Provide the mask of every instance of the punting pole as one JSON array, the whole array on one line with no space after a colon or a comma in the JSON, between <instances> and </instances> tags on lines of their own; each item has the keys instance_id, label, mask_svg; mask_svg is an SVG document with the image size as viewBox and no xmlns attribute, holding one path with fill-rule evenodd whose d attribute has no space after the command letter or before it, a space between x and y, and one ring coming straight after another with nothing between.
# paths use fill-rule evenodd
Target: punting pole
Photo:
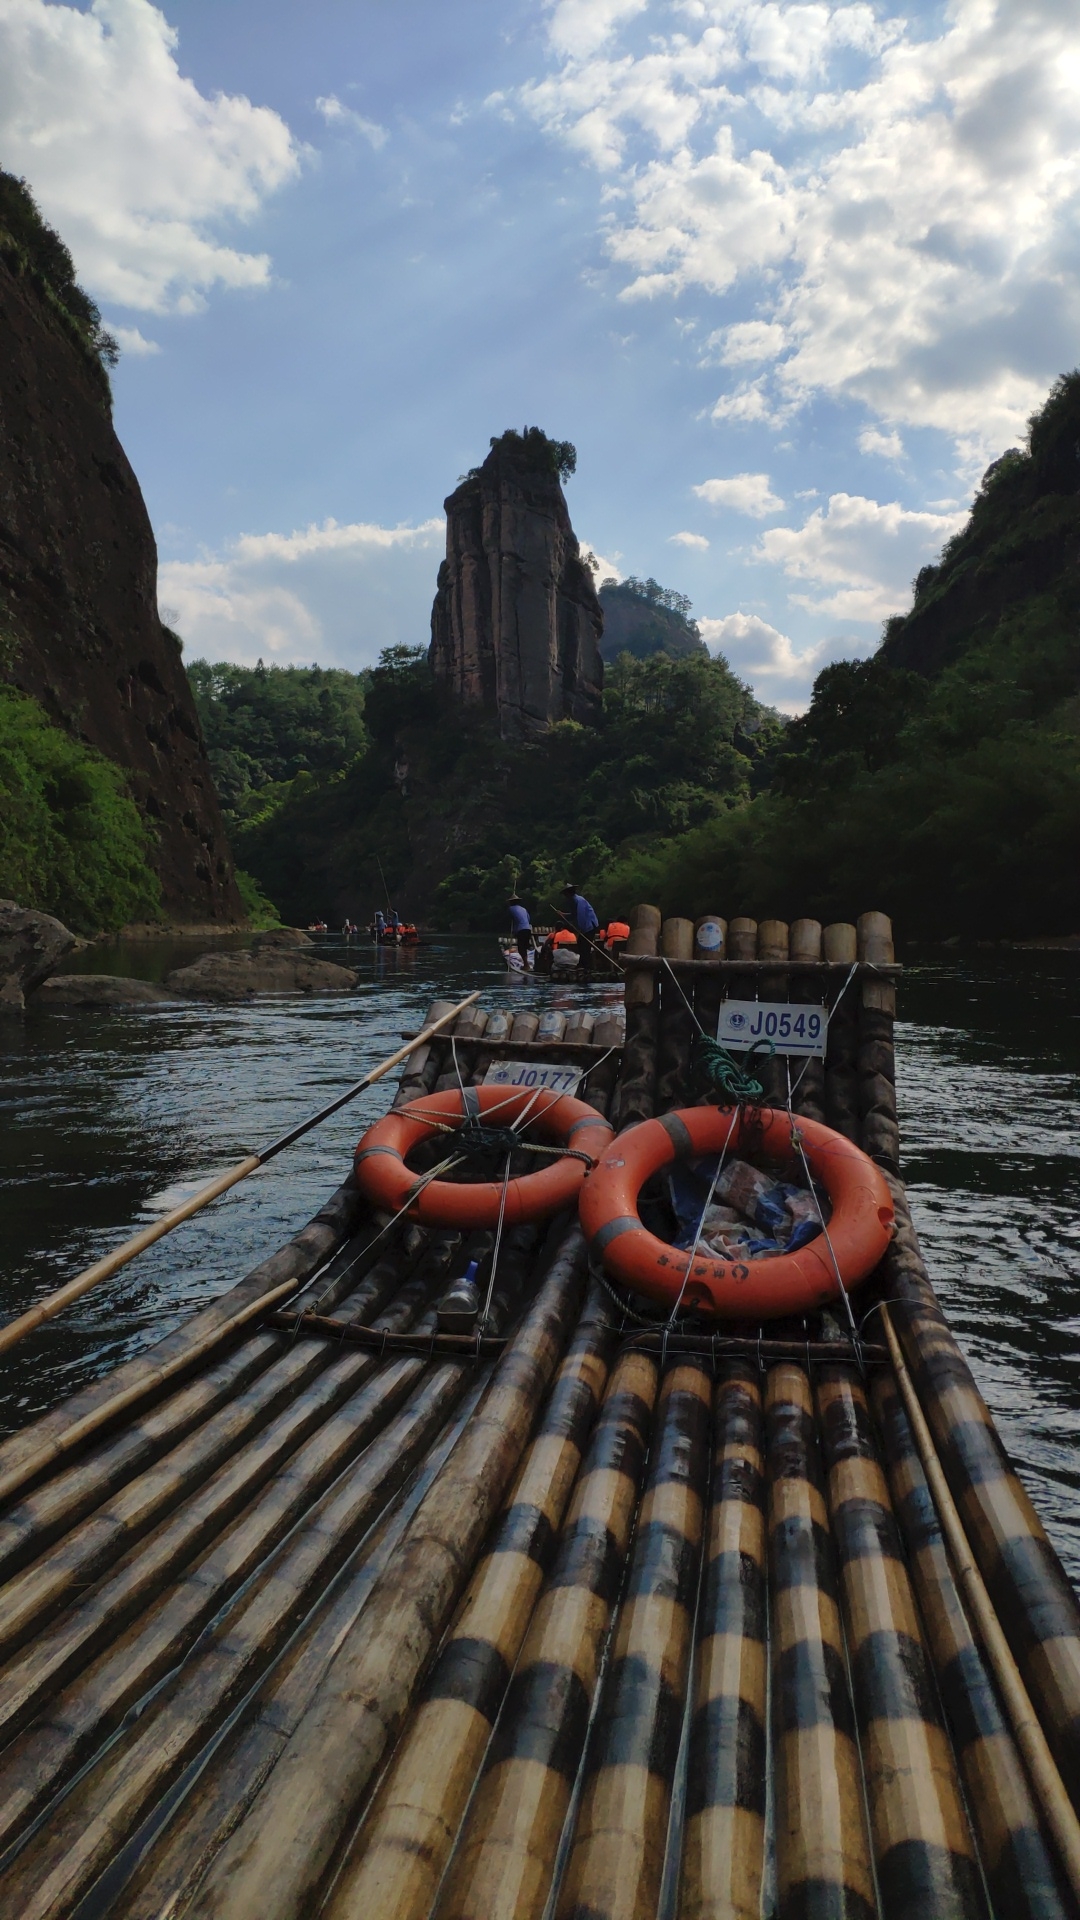
<instances>
[{"instance_id":1,"label":"punting pole","mask_svg":"<svg viewBox=\"0 0 1080 1920\"><path fill-rule=\"evenodd\" d=\"M971 1550L893 1326L888 1306L882 1306L881 1315L900 1391L960 1586L993 1672L1018 1745L1074 1895L1080 1898L1080 1825Z\"/></svg>"},{"instance_id":2,"label":"punting pole","mask_svg":"<svg viewBox=\"0 0 1080 1920\"><path fill-rule=\"evenodd\" d=\"M410 1040L350 1088L261 1151L246 1156L177 1207L71 1279L40 1302L0 1328L0 1353L6 1350L104 1279L109 1277L149 1247L271 1159L376 1082L480 996L478 989Z\"/></svg>"}]
</instances>

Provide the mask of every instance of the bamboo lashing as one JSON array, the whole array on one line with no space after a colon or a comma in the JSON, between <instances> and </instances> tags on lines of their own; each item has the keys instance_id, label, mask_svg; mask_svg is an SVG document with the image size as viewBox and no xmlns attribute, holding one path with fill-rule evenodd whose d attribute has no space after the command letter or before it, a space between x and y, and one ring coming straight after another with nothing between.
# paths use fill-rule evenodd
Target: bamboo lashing
<instances>
[{"instance_id":1,"label":"bamboo lashing","mask_svg":"<svg viewBox=\"0 0 1080 1920\"><path fill-rule=\"evenodd\" d=\"M260 1152L249 1154L168 1213L71 1279L33 1307L0 1328L0 1352L5 1351L102 1280L112 1276L135 1257L255 1171L377 1081L480 997L478 989L409 1041L341 1095Z\"/></svg>"},{"instance_id":2,"label":"bamboo lashing","mask_svg":"<svg viewBox=\"0 0 1080 1920\"><path fill-rule=\"evenodd\" d=\"M1080 1899L1080 1825L983 1580L971 1552L964 1526L952 1497L922 1406L907 1368L887 1305L880 1310L891 1358L915 1442L934 1501L964 1599L969 1608L1008 1715L1012 1730L1074 1895Z\"/></svg>"}]
</instances>

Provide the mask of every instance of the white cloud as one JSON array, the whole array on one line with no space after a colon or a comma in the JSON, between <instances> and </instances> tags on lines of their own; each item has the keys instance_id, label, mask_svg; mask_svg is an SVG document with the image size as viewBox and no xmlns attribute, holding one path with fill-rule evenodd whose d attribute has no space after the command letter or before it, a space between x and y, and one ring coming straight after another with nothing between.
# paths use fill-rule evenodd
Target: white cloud
<instances>
[{"instance_id":1,"label":"white cloud","mask_svg":"<svg viewBox=\"0 0 1080 1920\"><path fill-rule=\"evenodd\" d=\"M680 531L668 537L668 542L688 549L702 551L708 550L710 543L705 536L689 531Z\"/></svg>"},{"instance_id":2,"label":"white cloud","mask_svg":"<svg viewBox=\"0 0 1080 1920\"><path fill-rule=\"evenodd\" d=\"M139 328L116 326L109 328L123 353L135 357L157 356L162 350L159 343L143 336Z\"/></svg>"},{"instance_id":3,"label":"white cloud","mask_svg":"<svg viewBox=\"0 0 1080 1920\"><path fill-rule=\"evenodd\" d=\"M839 493L831 496L826 507L814 510L801 528L774 527L760 534L754 557L780 567L789 580L807 583L814 591L792 594L793 602L809 610L844 620L875 623L909 606L912 578L925 563L936 558L945 540L965 522L966 514L907 510L896 503L879 503L865 497Z\"/></svg>"},{"instance_id":4,"label":"white cloud","mask_svg":"<svg viewBox=\"0 0 1080 1920\"><path fill-rule=\"evenodd\" d=\"M940 13L914 8L911 18L837 0L654 0L648 38L621 30L619 6L579 2L598 31L551 35L552 71L523 89L521 99L540 124L610 174L605 231L611 258L626 269L625 296L646 298L697 288L717 296L744 286L761 317L718 330L711 345L728 365L761 358L773 369L767 380L721 398L716 418L753 422L823 393L858 403L888 425L938 428L954 437L961 459L975 461L1015 439L1054 375L1073 363L1080 317L1076 216L1080 198L1080 80L1076 0L954 0Z\"/></svg>"},{"instance_id":5,"label":"white cloud","mask_svg":"<svg viewBox=\"0 0 1080 1920\"><path fill-rule=\"evenodd\" d=\"M333 520L289 533L244 534L221 553L162 563L159 573L159 597L185 641L187 654L252 664L261 656L282 664L307 664L317 657L322 664L357 668L373 663L384 646L397 643L426 644L437 569L446 533L441 515L419 525L389 528L370 523L340 524Z\"/></svg>"},{"instance_id":6,"label":"white cloud","mask_svg":"<svg viewBox=\"0 0 1080 1920\"><path fill-rule=\"evenodd\" d=\"M860 451L868 455L876 455L894 461L903 460L905 453L903 442L898 432L894 431L887 433L875 428L866 428L859 434L858 443Z\"/></svg>"},{"instance_id":7,"label":"white cloud","mask_svg":"<svg viewBox=\"0 0 1080 1920\"><path fill-rule=\"evenodd\" d=\"M692 489L696 496L713 506L725 506L754 518L763 518L783 510L785 502L772 492L769 477L766 473L741 473L730 477L710 479Z\"/></svg>"},{"instance_id":8,"label":"white cloud","mask_svg":"<svg viewBox=\"0 0 1080 1920\"><path fill-rule=\"evenodd\" d=\"M826 659L837 655L836 641L818 641L799 651L791 639L761 617L740 611L720 618L702 618L697 622L703 638L714 653L722 653L734 670L751 684L762 701L790 713L802 711L808 703L814 676Z\"/></svg>"},{"instance_id":9,"label":"white cloud","mask_svg":"<svg viewBox=\"0 0 1080 1920\"><path fill-rule=\"evenodd\" d=\"M297 173L301 154L281 116L238 95L205 96L178 70L176 33L150 0L94 0L88 11L43 0L0 0L0 142L6 168L26 175L44 212L70 246L81 278L100 298L129 308L152 312L199 310L212 287L263 287L270 277L268 256L241 250L221 238L220 227L256 215L267 196Z\"/></svg>"},{"instance_id":10,"label":"white cloud","mask_svg":"<svg viewBox=\"0 0 1080 1920\"><path fill-rule=\"evenodd\" d=\"M559 53L580 59L596 53L619 25L645 10L648 0L558 0L552 11L548 32L552 45Z\"/></svg>"},{"instance_id":11,"label":"white cloud","mask_svg":"<svg viewBox=\"0 0 1080 1920\"><path fill-rule=\"evenodd\" d=\"M787 336L784 328L776 322L752 321L739 323L713 332L706 341L707 357L702 360L702 365L715 364L729 365L758 364L774 360L780 355L787 343Z\"/></svg>"},{"instance_id":12,"label":"white cloud","mask_svg":"<svg viewBox=\"0 0 1080 1920\"><path fill-rule=\"evenodd\" d=\"M343 103L334 95L316 98L316 107L328 125L346 127L360 133L377 152L386 144L389 137L388 130L376 122L367 119Z\"/></svg>"},{"instance_id":13,"label":"white cloud","mask_svg":"<svg viewBox=\"0 0 1080 1920\"><path fill-rule=\"evenodd\" d=\"M752 425L758 423L776 428L786 423L792 411L790 406L777 406L767 393L764 380L749 383L745 383L729 394L720 397L712 408L711 417L717 423L730 421L742 425Z\"/></svg>"}]
</instances>

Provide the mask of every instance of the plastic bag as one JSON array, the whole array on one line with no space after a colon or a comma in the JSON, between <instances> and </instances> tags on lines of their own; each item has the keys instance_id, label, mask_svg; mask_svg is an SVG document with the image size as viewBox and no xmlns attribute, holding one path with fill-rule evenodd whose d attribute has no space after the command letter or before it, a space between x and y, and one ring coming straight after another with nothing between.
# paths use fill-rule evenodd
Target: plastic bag
<instances>
[{"instance_id":1,"label":"plastic bag","mask_svg":"<svg viewBox=\"0 0 1080 1920\"><path fill-rule=\"evenodd\" d=\"M745 1217L775 1237L789 1222L783 1193L777 1183L745 1161L734 1159L725 1164L716 1182L715 1192L718 1199L729 1204Z\"/></svg>"}]
</instances>

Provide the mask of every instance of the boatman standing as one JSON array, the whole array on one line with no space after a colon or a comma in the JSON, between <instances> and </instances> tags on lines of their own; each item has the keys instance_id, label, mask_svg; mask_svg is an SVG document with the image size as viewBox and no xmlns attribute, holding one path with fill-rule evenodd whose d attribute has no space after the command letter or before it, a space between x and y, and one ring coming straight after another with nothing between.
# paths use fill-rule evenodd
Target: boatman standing
<instances>
[{"instance_id":1,"label":"boatman standing","mask_svg":"<svg viewBox=\"0 0 1080 1920\"><path fill-rule=\"evenodd\" d=\"M565 916L570 925L578 935L589 939L594 936L599 926L598 916L590 903L576 888L573 883L567 883L562 890L565 903Z\"/></svg>"},{"instance_id":2,"label":"boatman standing","mask_svg":"<svg viewBox=\"0 0 1080 1920\"><path fill-rule=\"evenodd\" d=\"M512 934L523 965L527 968L529 964L529 957L534 948L534 943L530 913L516 894L509 899L508 904Z\"/></svg>"}]
</instances>

